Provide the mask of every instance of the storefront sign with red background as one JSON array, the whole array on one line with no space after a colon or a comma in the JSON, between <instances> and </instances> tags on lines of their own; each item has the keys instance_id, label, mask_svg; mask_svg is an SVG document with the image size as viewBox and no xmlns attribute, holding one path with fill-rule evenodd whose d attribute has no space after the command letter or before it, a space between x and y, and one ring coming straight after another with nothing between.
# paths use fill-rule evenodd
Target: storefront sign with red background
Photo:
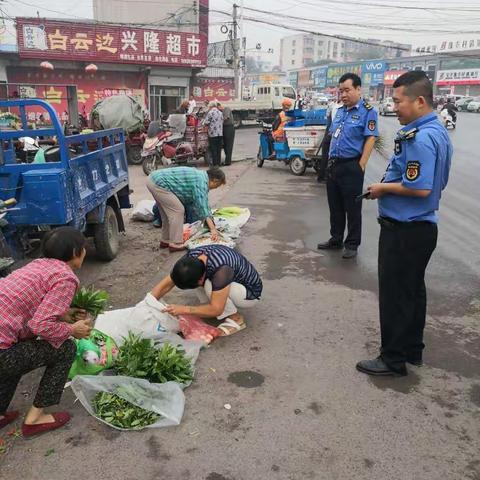
<instances>
[{"instance_id":1,"label":"storefront sign with red background","mask_svg":"<svg viewBox=\"0 0 480 480\"><path fill-rule=\"evenodd\" d=\"M141 64L176 67L206 67L208 35L201 34L155 30L155 29L132 28L128 26L106 25L49 20L43 20L35 18L17 18L17 32L19 55L23 58L37 58L47 60L88 61Z\"/></svg>"},{"instance_id":2,"label":"storefront sign with red background","mask_svg":"<svg viewBox=\"0 0 480 480\"><path fill-rule=\"evenodd\" d=\"M216 99L220 101L227 101L232 100L235 96L234 83L234 79L217 79L195 78L192 92L196 100L211 100Z\"/></svg>"},{"instance_id":3,"label":"storefront sign with red background","mask_svg":"<svg viewBox=\"0 0 480 480\"><path fill-rule=\"evenodd\" d=\"M393 70L391 71L386 71L384 75L384 85L387 86L392 86L397 78L398 78L402 75L408 71L404 70Z\"/></svg>"},{"instance_id":4,"label":"storefront sign with red background","mask_svg":"<svg viewBox=\"0 0 480 480\"><path fill-rule=\"evenodd\" d=\"M110 96L125 94L136 97L145 106L145 78L144 73L99 71L93 74L89 74L78 70L60 70L48 71L38 68L16 67L7 67L8 93L9 98L16 97L38 98L47 100L57 112L59 118L64 119L68 110L66 85L77 85L78 107L79 113L88 115L96 102ZM33 117L28 119L34 121L35 109L31 109L28 113ZM37 111L43 113L42 108Z\"/></svg>"}]
</instances>

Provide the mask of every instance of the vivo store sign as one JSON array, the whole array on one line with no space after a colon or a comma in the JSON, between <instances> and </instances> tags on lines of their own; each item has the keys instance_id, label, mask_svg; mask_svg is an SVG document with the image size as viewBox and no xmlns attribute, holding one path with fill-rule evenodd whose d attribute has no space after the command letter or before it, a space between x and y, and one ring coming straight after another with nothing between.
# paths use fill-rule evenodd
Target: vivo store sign
<instances>
[{"instance_id":1,"label":"vivo store sign","mask_svg":"<svg viewBox=\"0 0 480 480\"><path fill-rule=\"evenodd\" d=\"M365 85L375 86L383 84L384 73L387 69L387 64L383 61L367 61L362 64L362 80Z\"/></svg>"}]
</instances>

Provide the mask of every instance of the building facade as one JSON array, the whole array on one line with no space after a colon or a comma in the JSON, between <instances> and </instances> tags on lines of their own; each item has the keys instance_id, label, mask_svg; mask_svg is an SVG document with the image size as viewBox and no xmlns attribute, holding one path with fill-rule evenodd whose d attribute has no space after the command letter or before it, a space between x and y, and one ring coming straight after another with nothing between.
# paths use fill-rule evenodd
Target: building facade
<instances>
[{"instance_id":1,"label":"building facade","mask_svg":"<svg viewBox=\"0 0 480 480\"><path fill-rule=\"evenodd\" d=\"M6 94L9 98L18 96L44 98L54 106L60 117L65 115L71 90L66 87L75 85L78 99L78 112L88 115L95 102L112 95L125 94L136 96L149 111L152 119L158 119L174 110L192 92L194 75L207 66L208 21L208 0L200 0L201 9L195 27L198 32L177 31L119 24L32 18L16 18L18 53L1 53L3 67L8 85Z\"/></svg>"},{"instance_id":2,"label":"building facade","mask_svg":"<svg viewBox=\"0 0 480 480\"><path fill-rule=\"evenodd\" d=\"M335 62L340 62L344 60L345 54L345 42L331 37L309 34L300 34L281 38L280 66L282 70L288 70L302 68L318 62L329 60Z\"/></svg>"}]
</instances>

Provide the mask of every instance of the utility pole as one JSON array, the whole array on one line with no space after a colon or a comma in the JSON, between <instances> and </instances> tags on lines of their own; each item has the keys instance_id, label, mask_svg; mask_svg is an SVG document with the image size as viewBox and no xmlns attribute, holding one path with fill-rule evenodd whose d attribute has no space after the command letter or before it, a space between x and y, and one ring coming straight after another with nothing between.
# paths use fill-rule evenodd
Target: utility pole
<instances>
[{"instance_id":1,"label":"utility pole","mask_svg":"<svg viewBox=\"0 0 480 480\"><path fill-rule=\"evenodd\" d=\"M240 90L239 71L240 64L239 57L238 27L238 5L234 3L233 6L233 15L232 13L233 21L233 58L235 94L236 98L237 99L241 98L239 90Z\"/></svg>"}]
</instances>

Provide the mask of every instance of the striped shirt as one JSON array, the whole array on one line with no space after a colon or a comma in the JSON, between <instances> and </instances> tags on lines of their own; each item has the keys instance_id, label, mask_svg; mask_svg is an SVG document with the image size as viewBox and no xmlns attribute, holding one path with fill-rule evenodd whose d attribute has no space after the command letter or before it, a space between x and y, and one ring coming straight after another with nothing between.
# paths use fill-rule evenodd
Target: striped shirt
<instances>
[{"instance_id":1,"label":"striped shirt","mask_svg":"<svg viewBox=\"0 0 480 480\"><path fill-rule=\"evenodd\" d=\"M0 280L0 349L7 349L19 341L38 336L47 341L55 348L59 347L72 335L72 326L61 320L60 316L68 311L79 283L77 278L71 269L65 262L54 259L38 259L15 271L5 278Z\"/></svg>"},{"instance_id":2,"label":"striped shirt","mask_svg":"<svg viewBox=\"0 0 480 480\"><path fill-rule=\"evenodd\" d=\"M190 250L186 255L190 257L197 258L202 255L207 256L206 269L206 279L210 280L214 286L213 290L219 290L220 287L215 288L216 281L215 276L223 266L229 267L234 271L229 281L221 287L224 288L231 283L235 282L244 286L247 291L247 299L251 300L260 298L263 289L263 285L260 276L252 264L240 253L228 247L217 245L209 245Z\"/></svg>"},{"instance_id":3,"label":"striped shirt","mask_svg":"<svg viewBox=\"0 0 480 480\"><path fill-rule=\"evenodd\" d=\"M211 216L208 197L209 189L209 180L206 171L200 170L190 167L177 167L153 171L150 175L150 178L156 185L169 191L176 195L185 207L189 206L196 214L196 220L202 220Z\"/></svg>"}]
</instances>

